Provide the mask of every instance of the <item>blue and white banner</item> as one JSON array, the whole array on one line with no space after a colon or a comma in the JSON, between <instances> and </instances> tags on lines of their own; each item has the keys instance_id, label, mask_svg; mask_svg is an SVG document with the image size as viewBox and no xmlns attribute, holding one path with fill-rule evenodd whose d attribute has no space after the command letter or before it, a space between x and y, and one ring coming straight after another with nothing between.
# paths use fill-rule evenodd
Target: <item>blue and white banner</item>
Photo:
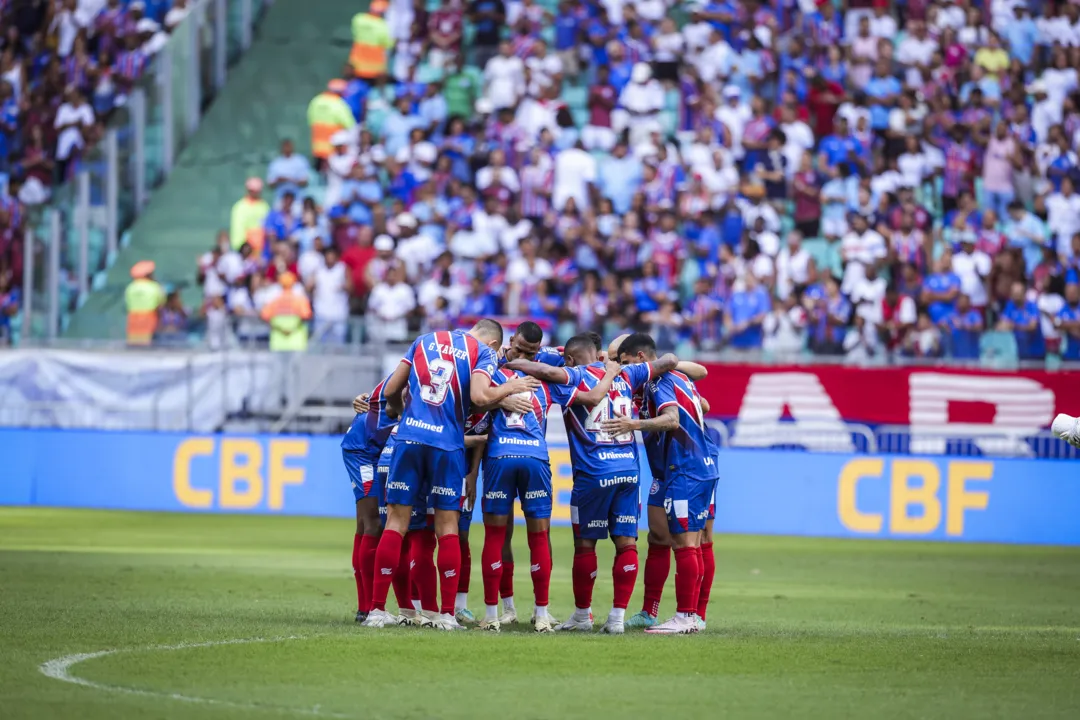
<instances>
[{"instance_id":1,"label":"blue and white banner","mask_svg":"<svg viewBox=\"0 0 1080 720\"><path fill-rule=\"evenodd\" d=\"M734 533L1018 543L1080 544L1080 463L1070 461L829 454L788 451L725 449L720 454L721 478L716 497L716 532ZM0 430L0 504L141 510L257 513L354 517L353 497L336 438L291 436L244 436L49 430ZM568 525L571 482L569 454L565 447L552 447L551 456L555 497L554 522ZM642 467L642 495L652 482L647 467Z\"/></svg>"}]
</instances>

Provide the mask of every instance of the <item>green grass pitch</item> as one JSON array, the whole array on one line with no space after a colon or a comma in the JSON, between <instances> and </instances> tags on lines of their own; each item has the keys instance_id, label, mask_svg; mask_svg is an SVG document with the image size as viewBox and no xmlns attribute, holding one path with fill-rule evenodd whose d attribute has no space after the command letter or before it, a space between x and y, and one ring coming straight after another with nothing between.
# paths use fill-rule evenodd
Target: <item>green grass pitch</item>
<instances>
[{"instance_id":1,"label":"green grass pitch","mask_svg":"<svg viewBox=\"0 0 1080 720\"><path fill-rule=\"evenodd\" d=\"M733 536L717 537L717 571L707 633L683 637L558 635L457 633L397 629L365 630L353 624L354 589L349 560L352 525L346 520L99 512L0 508L0 717L5 719L268 718L293 717L420 718L829 718L1080 718L1080 549ZM569 528L555 528L552 609L562 619L572 608ZM526 617L532 606L523 533L517 534L517 600ZM595 612L606 613L610 600L611 545L601 548ZM44 675L39 668L52 659L117 650L49 668L68 682ZM479 564L474 568L470 607L482 609ZM673 579L669 579L662 615L672 612ZM473 558L479 557L483 528L475 527ZM640 588L629 611L639 609Z\"/></svg>"}]
</instances>

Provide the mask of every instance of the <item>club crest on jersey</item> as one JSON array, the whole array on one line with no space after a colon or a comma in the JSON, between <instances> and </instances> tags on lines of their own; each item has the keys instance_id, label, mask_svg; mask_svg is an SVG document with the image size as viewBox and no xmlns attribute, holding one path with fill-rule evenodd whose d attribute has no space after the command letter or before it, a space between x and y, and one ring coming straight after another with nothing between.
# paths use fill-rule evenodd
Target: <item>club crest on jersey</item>
<instances>
[{"instance_id":1,"label":"club crest on jersey","mask_svg":"<svg viewBox=\"0 0 1080 720\"><path fill-rule=\"evenodd\" d=\"M659 492L660 486L658 481L654 480L651 486L650 490L650 494L655 494Z\"/></svg>"}]
</instances>

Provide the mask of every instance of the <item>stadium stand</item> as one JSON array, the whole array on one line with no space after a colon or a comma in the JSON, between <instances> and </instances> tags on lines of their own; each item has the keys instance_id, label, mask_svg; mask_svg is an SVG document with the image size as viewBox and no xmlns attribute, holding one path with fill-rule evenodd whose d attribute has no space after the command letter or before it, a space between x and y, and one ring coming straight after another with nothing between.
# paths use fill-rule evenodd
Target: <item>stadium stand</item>
<instances>
[{"instance_id":1,"label":"stadium stand","mask_svg":"<svg viewBox=\"0 0 1080 720\"><path fill-rule=\"evenodd\" d=\"M1073 3L783 0L703 3L636 2L391 2L384 15L394 42L386 77L360 78L347 63L370 38L345 36L356 6L344 3L297 4L286 0L270 9L263 35L215 104L175 174L134 229L132 245L75 320L71 333L118 336L120 291L135 260L155 259L161 280L172 287L190 278L195 254L204 295L192 309L193 292L172 299L172 342L206 341L213 347L267 341L257 311L278 292L277 277L288 269L313 298L312 343L401 339L425 327L461 323L478 314L537 318L556 340L582 329L647 328L663 347L742 354L817 355L867 362L890 358L1015 361L1080 360L1080 219L1077 74L1080 15ZM359 124L334 134L325 169L288 200L281 168L303 175L310 146L304 115L310 99L339 94ZM273 205L262 226L245 228L217 247L212 239L243 195L246 177L278 186L250 192ZM296 142L296 155L274 155L284 137Z\"/></svg>"}]
</instances>

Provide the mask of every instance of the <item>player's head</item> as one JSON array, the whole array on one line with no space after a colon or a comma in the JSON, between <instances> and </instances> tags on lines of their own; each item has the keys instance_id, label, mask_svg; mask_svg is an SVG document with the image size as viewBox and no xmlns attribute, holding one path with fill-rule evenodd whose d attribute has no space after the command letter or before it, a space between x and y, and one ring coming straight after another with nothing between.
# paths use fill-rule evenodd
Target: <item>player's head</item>
<instances>
[{"instance_id":1,"label":"player's head","mask_svg":"<svg viewBox=\"0 0 1080 720\"><path fill-rule=\"evenodd\" d=\"M583 334L572 337L568 340L564 347L564 356L567 365L571 367L588 365L596 362L599 356L599 351L593 339L587 334Z\"/></svg>"},{"instance_id":2,"label":"player's head","mask_svg":"<svg viewBox=\"0 0 1080 720\"><path fill-rule=\"evenodd\" d=\"M608 345L608 357L613 360L618 360L619 356L619 350L621 343L627 339L631 334L627 333L619 336Z\"/></svg>"},{"instance_id":3,"label":"player's head","mask_svg":"<svg viewBox=\"0 0 1080 720\"><path fill-rule=\"evenodd\" d=\"M537 323L530 321L525 321L519 325L511 339L506 354L507 360L523 359L533 361L541 347L543 336L543 331Z\"/></svg>"},{"instance_id":4,"label":"player's head","mask_svg":"<svg viewBox=\"0 0 1080 720\"><path fill-rule=\"evenodd\" d=\"M502 345L504 335L502 326L497 322L493 320L485 318L478 321L468 332L478 340L489 347L493 350L499 350Z\"/></svg>"},{"instance_id":5,"label":"player's head","mask_svg":"<svg viewBox=\"0 0 1080 720\"><path fill-rule=\"evenodd\" d=\"M591 331L583 333L583 335L588 338L592 341L597 351L601 352L603 348L602 343L602 338L600 334L596 332Z\"/></svg>"},{"instance_id":6,"label":"player's head","mask_svg":"<svg viewBox=\"0 0 1080 720\"><path fill-rule=\"evenodd\" d=\"M628 364L655 360L657 355L655 342L651 336L646 333L637 332L630 335L621 342L618 348L618 359L621 364Z\"/></svg>"}]
</instances>

